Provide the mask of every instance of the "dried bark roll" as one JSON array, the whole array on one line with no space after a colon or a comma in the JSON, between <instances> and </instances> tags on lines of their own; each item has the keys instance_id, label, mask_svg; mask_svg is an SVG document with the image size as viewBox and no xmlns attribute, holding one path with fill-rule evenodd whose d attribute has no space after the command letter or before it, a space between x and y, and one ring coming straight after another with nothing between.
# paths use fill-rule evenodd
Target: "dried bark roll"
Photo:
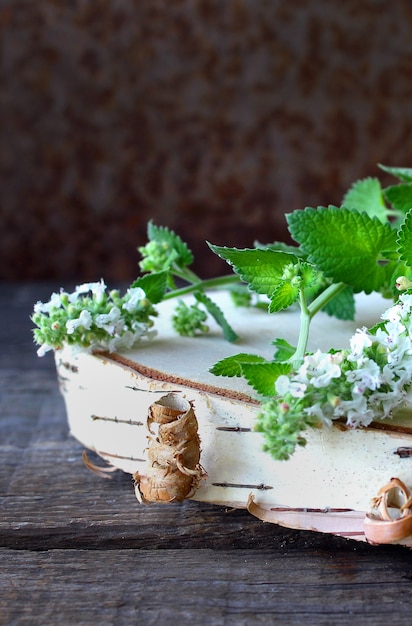
<instances>
[{"instance_id":1,"label":"dried bark roll","mask_svg":"<svg viewBox=\"0 0 412 626\"><path fill-rule=\"evenodd\" d=\"M206 476L200 464L200 440L198 434L198 425L192 404L175 393L169 393L150 406L147 422L147 427L149 431L148 463L146 472L142 474L137 472L133 476L135 483L135 492L138 500L145 503L156 502L180 502L194 495L201 478ZM157 435L152 429L153 424L158 424Z\"/></svg>"}]
</instances>

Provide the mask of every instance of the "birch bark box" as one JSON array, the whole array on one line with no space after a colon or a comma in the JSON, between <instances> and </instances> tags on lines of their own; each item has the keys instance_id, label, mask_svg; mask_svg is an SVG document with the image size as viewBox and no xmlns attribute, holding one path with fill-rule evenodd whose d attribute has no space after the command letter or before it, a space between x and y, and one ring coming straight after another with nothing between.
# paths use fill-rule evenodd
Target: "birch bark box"
<instances>
[{"instance_id":1,"label":"birch bark box","mask_svg":"<svg viewBox=\"0 0 412 626\"><path fill-rule=\"evenodd\" d=\"M177 336L171 325L170 316L173 306L169 301L161 304L156 322L157 336L151 341L143 341L135 348L116 353L74 353L69 347L55 352L57 371L72 435L88 449L97 453L107 464L101 471L116 468L135 476L137 497L146 501L139 484L156 461L150 455L151 442L159 443L159 427L150 416L152 405L169 408L178 418L190 411L194 414L200 441L200 459L193 458L192 466L184 461L185 444L180 445L180 470L189 477L186 497L229 507L246 508L263 520L293 528L314 530L374 543L400 543L411 547L408 485L412 484L412 428L406 418L397 415L389 422L371 424L368 428L350 429L340 422L328 427L307 431L307 446L298 448L288 461L277 461L262 451L262 435L253 429L259 406L255 392L243 379L216 377L208 371L220 359L239 352L256 353L272 359L274 348L271 342L279 335L294 345L298 334L300 312L291 310L272 315L260 310L233 307L228 293L220 292L212 295L239 336L235 344L226 343L217 324L207 336L191 338ZM320 313L313 319L308 350L346 347L356 328L372 326L389 304L378 294L360 295L356 299L357 314L354 322L344 322ZM378 496L380 517L377 521L369 513ZM171 495L170 501L182 499Z\"/></svg>"}]
</instances>

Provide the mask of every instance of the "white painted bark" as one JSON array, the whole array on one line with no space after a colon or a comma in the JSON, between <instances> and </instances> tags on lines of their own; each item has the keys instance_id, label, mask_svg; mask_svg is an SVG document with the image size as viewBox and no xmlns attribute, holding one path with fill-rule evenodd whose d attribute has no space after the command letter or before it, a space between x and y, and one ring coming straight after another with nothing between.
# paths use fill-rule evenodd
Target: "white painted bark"
<instances>
[{"instance_id":1,"label":"white painted bark","mask_svg":"<svg viewBox=\"0 0 412 626\"><path fill-rule=\"evenodd\" d=\"M199 426L202 452L201 463L207 474L192 499L235 507L250 507L257 516L286 526L332 532L357 539L364 539L363 519L379 489L394 476L412 487L412 457L401 458L395 451L401 447L412 447L412 420L410 433L372 429L347 430L337 426L307 432L308 446L298 449L289 461L276 461L262 451L262 436L253 430L257 409L254 391L240 378L216 378L208 370L219 359L240 352L258 353L270 358L273 352L272 340L278 336L296 344L299 321L299 312L285 312L270 316L258 310L231 308L227 294L217 294L216 298L241 339L234 345L224 341L218 328L213 325L210 336L192 339L177 337L169 322L170 302L161 305L162 313L157 322L158 337L120 355L94 355L82 353L74 355L68 348L56 353L56 363L71 432L85 447L96 452L111 465L131 474L144 471L146 460L148 407L165 394L173 392L192 402ZM375 295L358 297L356 322L342 322L320 313L314 320L308 349L344 348L356 328L373 325L390 303ZM409 546L409 538L400 541Z\"/></svg>"}]
</instances>

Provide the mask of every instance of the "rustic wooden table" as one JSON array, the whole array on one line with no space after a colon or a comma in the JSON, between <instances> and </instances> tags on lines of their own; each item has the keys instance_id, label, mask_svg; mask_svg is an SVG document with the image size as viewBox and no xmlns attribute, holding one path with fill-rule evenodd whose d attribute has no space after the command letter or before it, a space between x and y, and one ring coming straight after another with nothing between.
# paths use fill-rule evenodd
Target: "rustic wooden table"
<instances>
[{"instance_id":1,"label":"rustic wooden table","mask_svg":"<svg viewBox=\"0 0 412 626\"><path fill-rule=\"evenodd\" d=\"M36 299L47 299L56 284L9 285L0 283L0 436L1 536L0 625L75 625L170 624L189 625L312 624L412 624L412 552L405 548L387 546L376 547L313 533L294 531L262 523L245 512L188 501L180 505L139 505L135 499L130 476L119 472L106 481L89 472L81 462L82 447L68 433L63 402L58 391L52 355L39 359L32 342L29 316Z\"/></svg>"}]
</instances>

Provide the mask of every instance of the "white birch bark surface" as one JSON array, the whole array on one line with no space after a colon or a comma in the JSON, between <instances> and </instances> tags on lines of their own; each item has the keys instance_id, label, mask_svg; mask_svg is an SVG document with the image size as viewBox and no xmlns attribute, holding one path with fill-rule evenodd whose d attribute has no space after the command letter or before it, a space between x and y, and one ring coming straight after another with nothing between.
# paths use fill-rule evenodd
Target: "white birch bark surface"
<instances>
[{"instance_id":1,"label":"white birch bark surface","mask_svg":"<svg viewBox=\"0 0 412 626\"><path fill-rule=\"evenodd\" d=\"M239 508L248 507L257 516L289 527L312 529L364 540L363 520L380 488L394 476L412 487L412 456L403 456L399 451L412 446L412 420L395 418L389 422L390 430L371 428L350 430L338 424L333 427L307 431L307 446L298 449L289 461L276 461L262 451L262 436L253 429L258 406L255 393L241 378L217 378L208 371L217 360L241 352L256 353L271 359L274 350L271 342L279 336L296 345L299 326L299 311L285 312L270 316L258 309L233 308L227 293L212 294L240 338L234 345L226 342L217 326L211 324L211 334L196 338L183 338L176 335L170 324L170 313L174 305L170 301L162 304L156 326L159 335L152 341L144 341L135 348L115 355L79 353L75 356L68 348L56 353L56 364L62 392L64 396L71 433L87 448L94 451L109 464L131 474L144 472L147 462L148 431L147 420L149 406L169 393L175 393L192 403L199 426L201 445L201 464L207 474L192 499ZM342 322L319 312L312 324L308 349L344 348L357 327L373 326L390 303L375 294L357 296L357 313L355 322ZM398 542L412 546L408 537Z\"/></svg>"}]
</instances>

